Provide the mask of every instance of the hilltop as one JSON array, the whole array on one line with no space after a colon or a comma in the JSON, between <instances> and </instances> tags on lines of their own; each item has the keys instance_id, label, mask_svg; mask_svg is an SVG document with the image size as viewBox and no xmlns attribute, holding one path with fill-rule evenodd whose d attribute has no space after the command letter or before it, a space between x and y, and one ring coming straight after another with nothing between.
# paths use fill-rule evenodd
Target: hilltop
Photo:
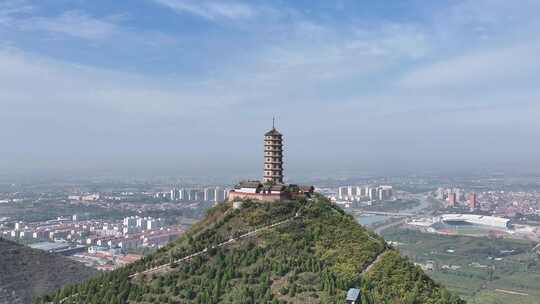
<instances>
[{"instance_id":1,"label":"hilltop","mask_svg":"<svg viewBox=\"0 0 540 304\"><path fill-rule=\"evenodd\" d=\"M190 229L186 234L154 254L126 267L90 280L83 284L68 286L36 302L93 303L344 303L347 290L353 286L361 289L362 303L414 303L451 304L464 303L456 296L451 294L443 287L435 283L417 267L401 256L380 237L362 227L350 216L321 196L316 196L312 199L268 203L244 201L240 208L235 209L231 203L221 204L209 210L205 218Z\"/></svg>"},{"instance_id":2,"label":"hilltop","mask_svg":"<svg viewBox=\"0 0 540 304\"><path fill-rule=\"evenodd\" d=\"M87 267L80 263L68 259L62 256L51 254L24 246L0 238L0 304L8 304L31 303L32 298L38 297L51 292L69 283L80 282L98 274L98 271Z\"/></svg>"}]
</instances>

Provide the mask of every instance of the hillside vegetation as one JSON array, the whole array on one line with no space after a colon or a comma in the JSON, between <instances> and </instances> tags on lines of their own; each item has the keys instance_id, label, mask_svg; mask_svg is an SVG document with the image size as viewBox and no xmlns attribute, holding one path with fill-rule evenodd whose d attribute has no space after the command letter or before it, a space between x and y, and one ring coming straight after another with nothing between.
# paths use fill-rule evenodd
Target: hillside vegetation
<instances>
[{"instance_id":1,"label":"hillside vegetation","mask_svg":"<svg viewBox=\"0 0 540 304\"><path fill-rule=\"evenodd\" d=\"M0 304L8 304L31 303L33 298L47 294L65 285L83 281L98 274L98 271L84 266L83 264L70 260L62 256L50 254L42 251L29 248L6 240L0 239Z\"/></svg>"},{"instance_id":2,"label":"hillside vegetation","mask_svg":"<svg viewBox=\"0 0 540 304\"><path fill-rule=\"evenodd\" d=\"M359 287L362 291L362 303L417 303L448 304L463 303L460 299L436 284L419 269L403 258L393 249L388 247L382 238L364 229L350 216L324 198L319 196L313 199L274 203L264 203L245 201L241 209L233 209L230 203L221 204L209 210L205 219L195 225L183 236L154 254L126 267L79 285L70 285L36 302L41 303L48 302L79 303L315 303L344 303L346 292L350 287ZM239 238L243 234L277 222L282 224ZM176 260L198 252L202 254L180 262ZM152 272L144 271L160 265L166 265ZM232 239L221 247L217 245Z\"/></svg>"}]
</instances>

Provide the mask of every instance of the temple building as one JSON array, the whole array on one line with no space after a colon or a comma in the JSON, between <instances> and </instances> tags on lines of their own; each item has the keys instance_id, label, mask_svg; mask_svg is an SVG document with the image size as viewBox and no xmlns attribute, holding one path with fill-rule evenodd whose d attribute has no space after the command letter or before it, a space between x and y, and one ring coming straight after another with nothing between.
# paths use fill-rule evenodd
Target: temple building
<instances>
[{"instance_id":1,"label":"temple building","mask_svg":"<svg viewBox=\"0 0 540 304\"><path fill-rule=\"evenodd\" d=\"M264 201L277 201L310 196L314 191L314 186L302 186L284 183L283 156L283 136L275 127L274 122L272 127L273 128L264 134L264 150L263 177L262 181L243 181L236 185L229 193L229 200L242 199L252 199Z\"/></svg>"}]
</instances>

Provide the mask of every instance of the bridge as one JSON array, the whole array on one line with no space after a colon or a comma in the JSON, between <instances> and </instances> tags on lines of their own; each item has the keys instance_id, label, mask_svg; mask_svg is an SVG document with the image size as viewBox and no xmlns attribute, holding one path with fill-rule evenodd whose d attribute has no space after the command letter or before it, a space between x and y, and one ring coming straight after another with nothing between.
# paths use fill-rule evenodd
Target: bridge
<instances>
[{"instance_id":1,"label":"bridge","mask_svg":"<svg viewBox=\"0 0 540 304\"><path fill-rule=\"evenodd\" d=\"M357 214L377 215L385 216L398 217L410 217L415 215L416 214L408 213L394 213L390 212L374 211L369 211L357 210L352 211Z\"/></svg>"}]
</instances>

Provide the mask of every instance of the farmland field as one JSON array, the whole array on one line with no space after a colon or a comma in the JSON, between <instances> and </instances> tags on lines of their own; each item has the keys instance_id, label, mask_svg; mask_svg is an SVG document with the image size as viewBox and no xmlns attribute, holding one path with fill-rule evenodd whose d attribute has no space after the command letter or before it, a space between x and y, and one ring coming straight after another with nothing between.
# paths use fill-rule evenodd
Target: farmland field
<instances>
[{"instance_id":1,"label":"farmland field","mask_svg":"<svg viewBox=\"0 0 540 304\"><path fill-rule=\"evenodd\" d=\"M444 236L397 228L392 228L383 232L383 236L389 241L396 242L398 248L403 255L407 256L417 263L429 268L428 273L434 280L443 284L453 291L459 294L470 303L495 304L540 304L540 264L538 254L531 251L535 244L526 241L481 237L457 236Z\"/></svg>"}]
</instances>

